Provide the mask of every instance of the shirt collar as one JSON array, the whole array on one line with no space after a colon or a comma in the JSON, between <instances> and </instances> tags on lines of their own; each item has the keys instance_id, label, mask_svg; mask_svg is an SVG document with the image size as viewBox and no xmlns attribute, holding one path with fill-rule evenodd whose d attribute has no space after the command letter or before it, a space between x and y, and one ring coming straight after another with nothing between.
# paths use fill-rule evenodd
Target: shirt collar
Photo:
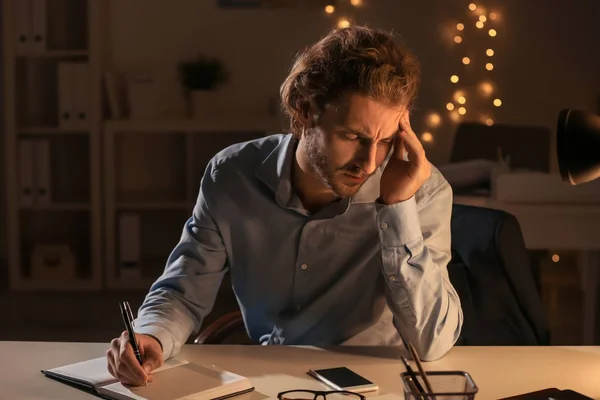
<instances>
[{"instance_id":1,"label":"shirt collar","mask_svg":"<svg viewBox=\"0 0 600 400\"><path fill-rule=\"evenodd\" d=\"M275 194L276 200L281 207L290 207L290 203L293 197L293 193L291 179L291 171L298 140L294 138L292 134L287 134L283 138L270 154L262 162L257 169L256 176L268 186ZM385 162L363 185L355 195L348 199L342 199L340 203L341 208L340 213L343 214L348 210L351 204L372 203L378 199L380 191L380 179Z\"/></svg>"}]
</instances>

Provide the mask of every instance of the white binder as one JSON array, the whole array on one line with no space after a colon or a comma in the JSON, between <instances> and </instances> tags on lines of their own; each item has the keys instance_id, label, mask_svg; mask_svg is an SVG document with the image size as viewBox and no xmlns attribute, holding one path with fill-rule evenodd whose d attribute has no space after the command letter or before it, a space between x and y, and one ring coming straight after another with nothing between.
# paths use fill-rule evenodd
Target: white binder
<instances>
[{"instance_id":1,"label":"white binder","mask_svg":"<svg viewBox=\"0 0 600 400\"><path fill-rule=\"evenodd\" d=\"M31 22L31 0L17 0L15 3L15 22L16 26L15 35L16 42L15 45L17 54L22 55L30 53L33 42Z\"/></svg>"},{"instance_id":2,"label":"white binder","mask_svg":"<svg viewBox=\"0 0 600 400\"><path fill-rule=\"evenodd\" d=\"M58 120L60 128L65 128L74 127L76 120L75 101L73 93L74 93L75 81L74 72L75 68L73 63L65 62L60 62L57 67L57 78L58 114Z\"/></svg>"},{"instance_id":3,"label":"white binder","mask_svg":"<svg viewBox=\"0 0 600 400\"><path fill-rule=\"evenodd\" d=\"M31 3L31 23L32 45L32 52L41 53L45 52L47 49L46 45L47 41L46 39L47 27L47 7L46 0L29 0ZM19 3L22 0L18 0Z\"/></svg>"},{"instance_id":4,"label":"white binder","mask_svg":"<svg viewBox=\"0 0 600 400\"><path fill-rule=\"evenodd\" d=\"M83 129L87 128L89 125L89 106L90 102L89 63L75 63L73 66L73 77L74 85L72 89L72 94L75 120L75 124Z\"/></svg>"},{"instance_id":5,"label":"white binder","mask_svg":"<svg viewBox=\"0 0 600 400\"><path fill-rule=\"evenodd\" d=\"M46 139L37 139L34 144L35 148L35 175L36 181L34 186L35 188L35 205L49 205L51 201L50 199L51 195L51 173L50 150L50 142Z\"/></svg>"},{"instance_id":6,"label":"white binder","mask_svg":"<svg viewBox=\"0 0 600 400\"><path fill-rule=\"evenodd\" d=\"M33 205L34 193L34 151L33 142L30 140L22 139L18 141L19 146L19 201L21 206L29 207Z\"/></svg>"}]
</instances>

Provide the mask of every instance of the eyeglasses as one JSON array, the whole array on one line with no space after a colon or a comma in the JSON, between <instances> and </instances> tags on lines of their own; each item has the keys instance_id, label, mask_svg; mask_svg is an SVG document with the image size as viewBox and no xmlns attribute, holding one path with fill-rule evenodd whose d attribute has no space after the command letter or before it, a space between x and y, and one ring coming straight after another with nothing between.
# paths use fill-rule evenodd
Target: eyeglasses
<instances>
[{"instance_id":1,"label":"eyeglasses","mask_svg":"<svg viewBox=\"0 0 600 400\"><path fill-rule=\"evenodd\" d=\"M315 400L320 399L335 400L339 399L350 400L365 400L366 397L357 393L346 391L325 391L303 390L290 390L279 393L277 397L280 400Z\"/></svg>"}]
</instances>

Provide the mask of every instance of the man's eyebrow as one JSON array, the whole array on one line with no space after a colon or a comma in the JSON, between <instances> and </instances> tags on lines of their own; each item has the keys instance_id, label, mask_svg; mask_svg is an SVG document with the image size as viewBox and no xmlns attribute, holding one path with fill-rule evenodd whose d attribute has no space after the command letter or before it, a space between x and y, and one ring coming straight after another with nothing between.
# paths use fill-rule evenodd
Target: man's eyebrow
<instances>
[{"instance_id":1,"label":"man's eyebrow","mask_svg":"<svg viewBox=\"0 0 600 400\"><path fill-rule=\"evenodd\" d=\"M349 126L345 125L341 125L342 128L362 138L369 139L370 139L370 135L369 137L368 132L366 132L363 130L355 129Z\"/></svg>"},{"instance_id":2,"label":"man's eyebrow","mask_svg":"<svg viewBox=\"0 0 600 400\"><path fill-rule=\"evenodd\" d=\"M362 139L372 140L371 139L373 138L363 131L356 129L354 129L346 125L342 125L342 128L354 134L355 134ZM382 139L382 141L392 141L395 137L398 134L399 130L395 132L390 136L386 138Z\"/></svg>"}]
</instances>

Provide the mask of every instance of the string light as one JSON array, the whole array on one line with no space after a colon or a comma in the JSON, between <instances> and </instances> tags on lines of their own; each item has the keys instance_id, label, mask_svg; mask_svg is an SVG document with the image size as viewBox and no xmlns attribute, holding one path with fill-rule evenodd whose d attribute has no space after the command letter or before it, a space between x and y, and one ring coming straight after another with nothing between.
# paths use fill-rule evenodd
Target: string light
<instances>
[{"instance_id":1,"label":"string light","mask_svg":"<svg viewBox=\"0 0 600 400\"><path fill-rule=\"evenodd\" d=\"M429 132L424 132L421 136L422 141L427 143L431 143L433 140L433 135Z\"/></svg>"},{"instance_id":2,"label":"string light","mask_svg":"<svg viewBox=\"0 0 600 400\"><path fill-rule=\"evenodd\" d=\"M346 19L340 19L338 23L338 28L342 29L344 28L348 28L350 26L350 22Z\"/></svg>"},{"instance_id":3,"label":"string light","mask_svg":"<svg viewBox=\"0 0 600 400\"><path fill-rule=\"evenodd\" d=\"M486 96L487 96L491 95L493 91L493 87L491 83L487 82L482 82L479 86L480 91Z\"/></svg>"},{"instance_id":4,"label":"string light","mask_svg":"<svg viewBox=\"0 0 600 400\"><path fill-rule=\"evenodd\" d=\"M425 120L427 126L426 131L421 133L420 137L423 142L434 142L435 129L441 124L445 117L457 124L464 119L477 121L488 126L495 125L494 114L477 108L488 106L491 99L494 107L499 107L503 104L496 93L498 90L494 82L485 76L472 83L471 77L460 75L462 79L459 79L460 70L456 70L456 75L450 75L450 83L456 85L451 100L444 104L448 114L442 113L442 117L435 113L430 113ZM496 26L490 27L491 22L499 18L499 13L491 12L485 5L472 2L468 4L468 9L474 14L468 17L475 17L473 23L477 29L481 30L484 35L493 38L497 36ZM463 45L469 47L459 59L464 66L484 64L485 71L495 71L495 63L489 58L495 55L494 49L489 45L480 49L474 49L477 53L472 53L470 47L474 44L468 41ZM454 21L456 31L450 36L456 44L460 44L467 39L464 31L471 33L467 27L472 27L470 20L460 22ZM469 115L467 118L467 97L469 101ZM481 103L483 98L487 98L486 103ZM485 52L486 58L478 51ZM476 108L471 107L471 101ZM474 54L475 59L470 58ZM475 96L472 100L469 96ZM469 73L473 70L469 68Z\"/></svg>"},{"instance_id":5,"label":"string light","mask_svg":"<svg viewBox=\"0 0 600 400\"><path fill-rule=\"evenodd\" d=\"M551 259L554 263L558 263L560 260L560 258L558 254L553 254Z\"/></svg>"},{"instance_id":6,"label":"string light","mask_svg":"<svg viewBox=\"0 0 600 400\"><path fill-rule=\"evenodd\" d=\"M429 114L428 119L428 124L432 127L436 127L440 125L441 121L441 119L440 115L434 112L434 113Z\"/></svg>"},{"instance_id":7,"label":"string light","mask_svg":"<svg viewBox=\"0 0 600 400\"><path fill-rule=\"evenodd\" d=\"M358 6L362 5L362 0L351 0L351 4L354 6Z\"/></svg>"},{"instance_id":8,"label":"string light","mask_svg":"<svg viewBox=\"0 0 600 400\"><path fill-rule=\"evenodd\" d=\"M325 12L328 14L332 14L335 10L335 7L332 5L327 5L325 8Z\"/></svg>"}]
</instances>

